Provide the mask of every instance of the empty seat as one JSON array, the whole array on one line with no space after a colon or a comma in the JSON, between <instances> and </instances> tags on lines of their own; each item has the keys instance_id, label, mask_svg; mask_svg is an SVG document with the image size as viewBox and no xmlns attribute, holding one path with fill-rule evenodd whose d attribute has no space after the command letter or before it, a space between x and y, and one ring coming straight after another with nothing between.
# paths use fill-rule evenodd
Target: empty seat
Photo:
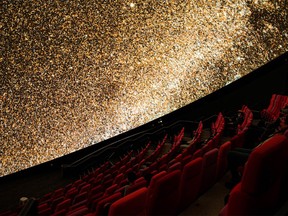
<instances>
[{"instance_id":1,"label":"empty seat","mask_svg":"<svg viewBox=\"0 0 288 216\"><path fill-rule=\"evenodd\" d=\"M54 211L56 206L64 200L65 200L64 197L65 196L60 196L62 197L57 197L56 199L52 199L50 203L51 203L50 206L52 210L53 211Z\"/></svg>"},{"instance_id":2,"label":"empty seat","mask_svg":"<svg viewBox=\"0 0 288 216\"><path fill-rule=\"evenodd\" d=\"M146 186L147 185L147 181L143 178L144 179L141 179L136 182L132 185L131 185L126 189L126 193L125 194L127 195L137 190Z\"/></svg>"},{"instance_id":3,"label":"empty seat","mask_svg":"<svg viewBox=\"0 0 288 216\"><path fill-rule=\"evenodd\" d=\"M183 168L181 177L180 186L180 194L179 211L183 210L191 204L197 197L198 196L202 178L203 160L201 157L199 157L195 159L186 164Z\"/></svg>"},{"instance_id":4,"label":"empty seat","mask_svg":"<svg viewBox=\"0 0 288 216\"><path fill-rule=\"evenodd\" d=\"M51 215L52 211L53 210L49 207L45 209L38 210L38 215L41 216Z\"/></svg>"},{"instance_id":5,"label":"empty seat","mask_svg":"<svg viewBox=\"0 0 288 216\"><path fill-rule=\"evenodd\" d=\"M181 171L180 170L176 170L174 171L169 173L165 173L159 177L152 179L150 185L148 189L147 202L146 211L146 215L174 215L176 214L179 201L179 188L181 175Z\"/></svg>"},{"instance_id":6,"label":"empty seat","mask_svg":"<svg viewBox=\"0 0 288 216\"><path fill-rule=\"evenodd\" d=\"M226 142L220 146L218 153L217 164L217 179L220 179L224 175L228 168L228 163L227 159L229 150L230 152L231 147L231 143L232 142L228 141Z\"/></svg>"},{"instance_id":7,"label":"empty seat","mask_svg":"<svg viewBox=\"0 0 288 216\"><path fill-rule=\"evenodd\" d=\"M225 208L221 211L221 215L225 216L234 215L273 215L282 202L283 195L287 197L287 185L288 163L288 141L286 137L282 135L275 135L253 150L248 159L245 166L243 175L240 183L235 186L230 193L228 202Z\"/></svg>"},{"instance_id":8,"label":"empty seat","mask_svg":"<svg viewBox=\"0 0 288 216\"><path fill-rule=\"evenodd\" d=\"M78 193L88 192L91 188L91 184L87 184L87 183L83 185L81 186L83 187L79 187L78 191L80 192Z\"/></svg>"},{"instance_id":9,"label":"empty seat","mask_svg":"<svg viewBox=\"0 0 288 216\"><path fill-rule=\"evenodd\" d=\"M66 210L64 209L61 210L53 213L52 216L65 216L66 212Z\"/></svg>"},{"instance_id":10,"label":"empty seat","mask_svg":"<svg viewBox=\"0 0 288 216\"><path fill-rule=\"evenodd\" d=\"M66 212L71 204L72 200L70 199L65 199L65 200L58 204L55 209L55 212L59 212L60 211L65 210L65 212Z\"/></svg>"},{"instance_id":11,"label":"empty seat","mask_svg":"<svg viewBox=\"0 0 288 216\"><path fill-rule=\"evenodd\" d=\"M207 191L216 181L217 163L218 149L214 148L203 155L203 173L202 177L201 188L200 193L203 193Z\"/></svg>"},{"instance_id":12,"label":"empty seat","mask_svg":"<svg viewBox=\"0 0 288 216\"><path fill-rule=\"evenodd\" d=\"M93 187L89 193L89 198L93 196L98 193L103 192L104 188L103 189L102 185L98 185L94 187Z\"/></svg>"},{"instance_id":13,"label":"empty seat","mask_svg":"<svg viewBox=\"0 0 288 216\"><path fill-rule=\"evenodd\" d=\"M231 138L231 147L232 149L237 148L242 148L245 144L246 133L248 129L249 128L246 128Z\"/></svg>"},{"instance_id":14,"label":"empty seat","mask_svg":"<svg viewBox=\"0 0 288 216\"><path fill-rule=\"evenodd\" d=\"M83 183L83 180L81 179L79 179L75 181L70 188L74 187L78 188L79 185Z\"/></svg>"},{"instance_id":15,"label":"empty seat","mask_svg":"<svg viewBox=\"0 0 288 216\"><path fill-rule=\"evenodd\" d=\"M169 167L168 166L167 172L171 172L175 170L181 170L182 168L182 164L179 162L177 162L173 164Z\"/></svg>"},{"instance_id":16,"label":"empty seat","mask_svg":"<svg viewBox=\"0 0 288 216\"><path fill-rule=\"evenodd\" d=\"M88 192L83 192L78 194L77 194L74 199L73 202L73 204L80 202L84 200L88 197Z\"/></svg>"},{"instance_id":17,"label":"empty seat","mask_svg":"<svg viewBox=\"0 0 288 216\"><path fill-rule=\"evenodd\" d=\"M69 206L69 210L68 211L70 212L74 211L82 206L88 206L89 202L89 199L85 199L83 200L78 202L74 204ZM100 198L100 195L99 196Z\"/></svg>"},{"instance_id":18,"label":"empty seat","mask_svg":"<svg viewBox=\"0 0 288 216\"><path fill-rule=\"evenodd\" d=\"M181 162L183 168L183 166L184 166L191 161L193 157L191 156L193 155L188 155L184 157Z\"/></svg>"},{"instance_id":19,"label":"empty seat","mask_svg":"<svg viewBox=\"0 0 288 216\"><path fill-rule=\"evenodd\" d=\"M55 190L53 194L52 193L52 198L55 199L61 196L63 196L65 191L64 188L60 188L56 190Z\"/></svg>"},{"instance_id":20,"label":"empty seat","mask_svg":"<svg viewBox=\"0 0 288 216\"><path fill-rule=\"evenodd\" d=\"M202 149L199 149L197 150L193 153L192 158L193 159L200 157L202 157L203 153Z\"/></svg>"},{"instance_id":21,"label":"empty seat","mask_svg":"<svg viewBox=\"0 0 288 216\"><path fill-rule=\"evenodd\" d=\"M114 193L115 189L116 191L119 186L116 184L114 184L112 185L106 189L104 194L106 195L110 195Z\"/></svg>"},{"instance_id":22,"label":"empty seat","mask_svg":"<svg viewBox=\"0 0 288 216\"><path fill-rule=\"evenodd\" d=\"M123 215L127 216L132 215L130 216L144 215L145 211L146 201L146 197L148 189L146 187L139 189L120 199L114 202L110 207L108 216L116 216Z\"/></svg>"},{"instance_id":23,"label":"empty seat","mask_svg":"<svg viewBox=\"0 0 288 216\"><path fill-rule=\"evenodd\" d=\"M50 207L47 203L44 203L38 206L38 215L48 215L52 213L52 209Z\"/></svg>"},{"instance_id":24,"label":"empty seat","mask_svg":"<svg viewBox=\"0 0 288 216\"><path fill-rule=\"evenodd\" d=\"M126 177L122 174L124 173L121 173L117 175L114 180L113 184L118 184Z\"/></svg>"},{"instance_id":25,"label":"empty seat","mask_svg":"<svg viewBox=\"0 0 288 216\"><path fill-rule=\"evenodd\" d=\"M80 208L73 210L75 211L71 211L66 214L68 216L82 216L87 214L88 212L89 214L89 209L85 206L81 206L83 207L78 207Z\"/></svg>"},{"instance_id":26,"label":"empty seat","mask_svg":"<svg viewBox=\"0 0 288 216\"><path fill-rule=\"evenodd\" d=\"M70 189L66 192L65 197L65 199L70 199L68 198L73 199L74 199L74 197L78 194L78 190L74 187Z\"/></svg>"},{"instance_id":27,"label":"empty seat","mask_svg":"<svg viewBox=\"0 0 288 216\"><path fill-rule=\"evenodd\" d=\"M279 117L280 111L286 104L287 102L287 96L275 94L274 93L271 97L269 105L267 108L262 110L261 112L261 116L264 120L269 121L274 121Z\"/></svg>"},{"instance_id":28,"label":"empty seat","mask_svg":"<svg viewBox=\"0 0 288 216\"><path fill-rule=\"evenodd\" d=\"M94 213L96 215L107 215L111 204L112 204L123 196L122 195L120 192L118 192L110 196L104 198L100 200L99 201L96 207L96 209Z\"/></svg>"}]
</instances>

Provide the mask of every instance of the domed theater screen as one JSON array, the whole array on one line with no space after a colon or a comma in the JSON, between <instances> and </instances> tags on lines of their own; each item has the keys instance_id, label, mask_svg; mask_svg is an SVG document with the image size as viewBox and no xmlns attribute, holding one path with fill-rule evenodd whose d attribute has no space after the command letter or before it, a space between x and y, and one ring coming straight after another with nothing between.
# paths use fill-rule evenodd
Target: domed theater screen
<instances>
[{"instance_id":1,"label":"domed theater screen","mask_svg":"<svg viewBox=\"0 0 288 216\"><path fill-rule=\"evenodd\" d=\"M97 1L65 0L40 0L22 1L2 0L0 8L1 16L0 27L1 31L0 122L0 176L4 176L48 161L110 138L144 124L180 108L227 85L286 52L288 45L287 7L286 1L258 0L226 0L222 1L164 0L101 0Z\"/></svg>"}]
</instances>

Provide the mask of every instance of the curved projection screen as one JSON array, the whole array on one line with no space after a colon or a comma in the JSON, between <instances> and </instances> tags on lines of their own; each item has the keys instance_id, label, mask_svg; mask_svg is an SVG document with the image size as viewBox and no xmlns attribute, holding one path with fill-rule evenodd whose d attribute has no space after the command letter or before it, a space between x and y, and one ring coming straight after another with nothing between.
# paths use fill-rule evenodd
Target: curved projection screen
<instances>
[{"instance_id":1,"label":"curved projection screen","mask_svg":"<svg viewBox=\"0 0 288 216\"><path fill-rule=\"evenodd\" d=\"M288 44L287 7L283 1L233 0L222 1L166 0L102 0L98 1L64 0L49 0L14 1L2 0L0 10L2 18L0 22L1 34L1 76L0 97L1 101L0 126L0 176L4 176L53 159L83 148L134 128L173 111L198 99L232 82L287 51Z\"/></svg>"}]
</instances>

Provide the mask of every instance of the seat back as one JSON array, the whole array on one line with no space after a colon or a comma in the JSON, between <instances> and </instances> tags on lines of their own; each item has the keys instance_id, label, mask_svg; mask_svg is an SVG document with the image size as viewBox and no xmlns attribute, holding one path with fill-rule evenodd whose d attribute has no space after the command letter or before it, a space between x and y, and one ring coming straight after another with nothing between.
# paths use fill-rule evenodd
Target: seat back
<instances>
[{"instance_id":1,"label":"seat back","mask_svg":"<svg viewBox=\"0 0 288 216\"><path fill-rule=\"evenodd\" d=\"M229 141L227 141L219 147L218 155L217 160L217 179L220 179L224 175L227 170L228 166L228 160L227 162L228 153L231 148L231 142Z\"/></svg>"},{"instance_id":2,"label":"seat back","mask_svg":"<svg viewBox=\"0 0 288 216\"><path fill-rule=\"evenodd\" d=\"M181 171L179 170L175 170L175 171L168 173L164 175L159 178L155 179L152 178L152 180L148 189L148 193L146 203L147 201L146 210L146 215L174 215L176 214L179 201L179 188L181 175Z\"/></svg>"},{"instance_id":3,"label":"seat back","mask_svg":"<svg viewBox=\"0 0 288 216\"><path fill-rule=\"evenodd\" d=\"M288 141L286 137L282 135L275 135L253 150L245 166L243 176L241 182L231 191L227 207L227 215L260 215L273 213L281 202L282 192L287 188L288 158Z\"/></svg>"},{"instance_id":4,"label":"seat back","mask_svg":"<svg viewBox=\"0 0 288 216\"><path fill-rule=\"evenodd\" d=\"M195 159L186 164L183 168L183 169L180 182L180 196L179 209L178 207L179 212L182 211L192 203L197 197L199 193L199 189L201 184L202 173L203 163L203 158L199 157Z\"/></svg>"},{"instance_id":5,"label":"seat back","mask_svg":"<svg viewBox=\"0 0 288 216\"><path fill-rule=\"evenodd\" d=\"M147 181L143 178L144 179L137 181L139 182L136 182L132 185L128 187L126 191L126 195L127 195L141 188L146 187L147 183Z\"/></svg>"},{"instance_id":6,"label":"seat back","mask_svg":"<svg viewBox=\"0 0 288 216\"><path fill-rule=\"evenodd\" d=\"M114 192L115 191L120 187L116 184L114 184L109 187L107 188L106 189L104 194L107 195L112 195Z\"/></svg>"},{"instance_id":7,"label":"seat back","mask_svg":"<svg viewBox=\"0 0 288 216\"><path fill-rule=\"evenodd\" d=\"M72 211L71 211L66 214L68 216L80 216L85 215L89 213L89 210L86 206L82 206L78 208Z\"/></svg>"},{"instance_id":8,"label":"seat back","mask_svg":"<svg viewBox=\"0 0 288 216\"><path fill-rule=\"evenodd\" d=\"M175 170L181 170L182 169L182 165L181 162L177 162L168 167L167 172L171 172Z\"/></svg>"},{"instance_id":9,"label":"seat back","mask_svg":"<svg viewBox=\"0 0 288 216\"><path fill-rule=\"evenodd\" d=\"M127 216L132 215L130 216L144 215L145 211L146 202L146 198L148 189L144 187L129 194L114 202L110 207L109 211L108 216L112 216L127 215Z\"/></svg>"},{"instance_id":10,"label":"seat back","mask_svg":"<svg viewBox=\"0 0 288 216\"><path fill-rule=\"evenodd\" d=\"M115 178L113 182L113 184L118 184L126 177L122 174L124 173L119 173Z\"/></svg>"},{"instance_id":11,"label":"seat back","mask_svg":"<svg viewBox=\"0 0 288 216\"><path fill-rule=\"evenodd\" d=\"M55 211L56 212L58 212L64 210L66 212L68 209L72 201L71 199L67 199L63 201L56 206Z\"/></svg>"},{"instance_id":12,"label":"seat back","mask_svg":"<svg viewBox=\"0 0 288 216\"><path fill-rule=\"evenodd\" d=\"M248 130L248 128L243 129L241 132L240 132L231 138L231 147L232 149L237 148L241 148L245 145L246 133Z\"/></svg>"},{"instance_id":13,"label":"seat back","mask_svg":"<svg viewBox=\"0 0 288 216\"><path fill-rule=\"evenodd\" d=\"M212 186L213 186L216 181L217 163L218 149L215 148L207 152L203 155L203 172L201 186L200 193L204 193L205 192Z\"/></svg>"},{"instance_id":14,"label":"seat back","mask_svg":"<svg viewBox=\"0 0 288 216\"><path fill-rule=\"evenodd\" d=\"M74 198L72 203L74 204L80 202L84 200L88 197L88 192L81 192L83 193L79 193L79 194L74 197L76 198Z\"/></svg>"},{"instance_id":15,"label":"seat back","mask_svg":"<svg viewBox=\"0 0 288 216\"><path fill-rule=\"evenodd\" d=\"M119 192L116 193L110 196L104 198L100 200L97 204L95 212L92 212L96 215L107 215L107 214L109 211L110 205L114 203L116 201L122 197L121 193Z\"/></svg>"}]
</instances>

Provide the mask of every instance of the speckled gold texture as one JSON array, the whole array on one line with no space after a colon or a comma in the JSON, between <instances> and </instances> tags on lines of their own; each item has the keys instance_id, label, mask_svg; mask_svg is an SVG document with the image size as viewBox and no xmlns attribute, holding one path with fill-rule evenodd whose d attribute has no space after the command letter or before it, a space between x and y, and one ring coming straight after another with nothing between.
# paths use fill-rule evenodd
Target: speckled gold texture
<instances>
[{"instance_id":1,"label":"speckled gold texture","mask_svg":"<svg viewBox=\"0 0 288 216\"><path fill-rule=\"evenodd\" d=\"M288 44L287 7L285 1L227 0L194 1L190 0L135 0L131 1L115 0L84 1L80 0L1 0L0 5L0 65L0 177L42 163L101 141L143 124L188 104L230 83L287 51Z\"/></svg>"}]
</instances>

